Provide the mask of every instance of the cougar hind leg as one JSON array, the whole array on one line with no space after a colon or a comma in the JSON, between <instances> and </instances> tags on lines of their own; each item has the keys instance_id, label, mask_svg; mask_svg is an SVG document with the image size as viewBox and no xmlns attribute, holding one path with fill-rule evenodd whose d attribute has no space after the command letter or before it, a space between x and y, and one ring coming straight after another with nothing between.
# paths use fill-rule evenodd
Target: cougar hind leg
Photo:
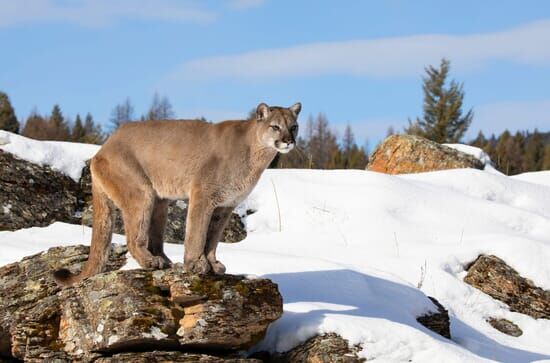
<instances>
[{"instance_id":1,"label":"cougar hind leg","mask_svg":"<svg viewBox=\"0 0 550 363\"><path fill-rule=\"evenodd\" d=\"M142 268L159 268L164 266L164 261L161 257L155 256L148 250L150 228L156 195L150 183L138 162L128 157L123 160L109 160L114 164L116 164L117 168L110 168L108 176L104 179L103 186L115 204L121 211L124 223L128 249L130 253Z\"/></svg>"}]
</instances>

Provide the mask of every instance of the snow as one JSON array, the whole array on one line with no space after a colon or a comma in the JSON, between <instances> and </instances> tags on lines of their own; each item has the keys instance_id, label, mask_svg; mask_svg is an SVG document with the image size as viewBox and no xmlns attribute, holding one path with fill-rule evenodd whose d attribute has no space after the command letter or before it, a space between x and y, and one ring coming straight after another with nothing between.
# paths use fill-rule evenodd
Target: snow
<instances>
[{"instance_id":1,"label":"snow","mask_svg":"<svg viewBox=\"0 0 550 363\"><path fill-rule=\"evenodd\" d=\"M534 172L530 172L517 175L512 176L512 178L532 183L539 184L550 187L550 170L546 171Z\"/></svg>"},{"instance_id":2,"label":"snow","mask_svg":"<svg viewBox=\"0 0 550 363\"><path fill-rule=\"evenodd\" d=\"M443 144L443 145L454 149L472 156L476 158L482 162L485 167L485 170L497 173L501 173L493 167L492 162L488 154L480 148L468 145L462 144Z\"/></svg>"},{"instance_id":3,"label":"snow","mask_svg":"<svg viewBox=\"0 0 550 363\"><path fill-rule=\"evenodd\" d=\"M82 169L85 165L85 161L93 157L98 150L100 146L96 145L56 141L38 141L5 131L0 130L0 149L13 154L22 159L41 165L48 166L67 175L77 182L80 177Z\"/></svg>"},{"instance_id":4,"label":"snow","mask_svg":"<svg viewBox=\"0 0 550 363\"><path fill-rule=\"evenodd\" d=\"M218 258L226 264L229 273L270 278L277 283L284 299L284 316L271 325L265 338L255 350L285 351L318 333L335 332L362 348L360 355L375 362L415 361L420 362L525 362L550 360L550 320L531 318L522 314L510 312L506 306L463 282L464 267L481 253L497 255L541 288L550 288L550 172L532 173L511 177L489 170L461 169L395 176L365 171L267 170L247 200L238 208L256 210L246 220L248 238L237 244L221 244ZM32 228L9 232L0 232L0 266L54 246L90 243L91 228L55 222L46 228ZM426 296L433 296L450 311L452 340L447 340L428 330L416 322L416 317L435 309ZM524 335L516 338L498 332L485 321L488 317L505 318L517 323ZM165 244L166 253L175 261L183 261L183 246ZM72 155L56 154L62 159L85 154L78 144L70 144ZM124 268L135 268L138 264L132 258ZM124 236L114 235L114 243L124 243Z\"/></svg>"}]
</instances>

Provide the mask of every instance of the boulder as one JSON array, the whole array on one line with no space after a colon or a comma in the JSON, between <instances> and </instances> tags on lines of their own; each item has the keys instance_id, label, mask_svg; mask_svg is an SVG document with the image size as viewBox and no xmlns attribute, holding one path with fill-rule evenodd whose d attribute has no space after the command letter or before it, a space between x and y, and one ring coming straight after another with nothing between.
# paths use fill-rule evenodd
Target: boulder
<instances>
[{"instance_id":1,"label":"boulder","mask_svg":"<svg viewBox=\"0 0 550 363\"><path fill-rule=\"evenodd\" d=\"M511 311L522 313L537 319L541 318L550 319L550 290L543 290L542 288L535 286L531 280L521 277L518 272L509 266L501 259L492 255L481 255L472 263L467 268L468 272L464 279L465 282L477 288L492 297L508 305Z\"/></svg>"},{"instance_id":2,"label":"boulder","mask_svg":"<svg viewBox=\"0 0 550 363\"><path fill-rule=\"evenodd\" d=\"M79 223L77 212L82 203L80 197L78 185L69 177L48 167L40 166L18 158L9 153L0 150L0 209L0 230L14 230L36 226L46 226L56 221L61 221L71 223Z\"/></svg>"},{"instance_id":3,"label":"boulder","mask_svg":"<svg viewBox=\"0 0 550 363\"><path fill-rule=\"evenodd\" d=\"M449 147L418 136L408 135L391 135L382 142L375 150L369 159L367 170L391 174L396 174L415 173L458 168L468 168L483 169L484 165L481 161L472 156Z\"/></svg>"},{"instance_id":4,"label":"boulder","mask_svg":"<svg viewBox=\"0 0 550 363\"><path fill-rule=\"evenodd\" d=\"M522 335L523 331L514 323L509 320L500 318L500 319L490 317L487 321L492 327L499 331L503 333L514 337L518 337Z\"/></svg>"},{"instance_id":5,"label":"boulder","mask_svg":"<svg viewBox=\"0 0 550 363\"><path fill-rule=\"evenodd\" d=\"M52 279L52 271L65 265L74 271L79 271L87 257L88 248L83 246L56 247L0 269L0 357L14 358L26 361L85 361L118 362L151 361L152 351L162 351L155 360L182 362L195 361L212 362L216 361L247 362L230 352L246 350L262 339L269 324L282 315L282 299L275 284L266 279L247 279L241 276L198 276L185 273L180 263L168 270L131 270L113 271L124 263L125 248L115 245L111 250L108 271L88 278L73 286L61 290Z\"/></svg>"}]
</instances>

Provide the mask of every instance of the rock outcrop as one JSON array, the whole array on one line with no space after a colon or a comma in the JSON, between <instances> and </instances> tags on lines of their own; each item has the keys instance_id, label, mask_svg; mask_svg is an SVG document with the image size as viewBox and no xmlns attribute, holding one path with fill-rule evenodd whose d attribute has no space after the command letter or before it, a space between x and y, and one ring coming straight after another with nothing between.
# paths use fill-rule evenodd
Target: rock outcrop
<instances>
[{"instance_id":1,"label":"rock outcrop","mask_svg":"<svg viewBox=\"0 0 550 363\"><path fill-rule=\"evenodd\" d=\"M380 144L372 154L367 165L367 170L391 174L415 173L458 168L471 168L482 169L484 166L482 162L472 156L449 147L434 142L418 136L408 135L391 135Z\"/></svg>"},{"instance_id":2,"label":"rock outcrop","mask_svg":"<svg viewBox=\"0 0 550 363\"><path fill-rule=\"evenodd\" d=\"M88 226L92 226L91 189L91 177L88 162L83 169L79 183L61 173L46 166L40 166L18 158L9 153L0 150L0 210L0 230L14 230L36 226L46 226L56 221L78 224L82 224ZM187 212L187 205L181 201L174 201L169 204L167 223L165 231L165 242L182 244L185 237L185 223ZM224 232L224 241L232 243L242 241L246 236L246 231L240 216L233 212L229 223ZM117 209L114 229L115 233L124 234L123 221L120 213Z\"/></svg>"},{"instance_id":3,"label":"rock outcrop","mask_svg":"<svg viewBox=\"0 0 550 363\"><path fill-rule=\"evenodd\" d=\"M522 313L537 319L541 318L550 319L550 290L543 290L542 288L535 286L533 282L520 276L517 271L510 267L501 259L495 256L489 255L481 255L472 263L467 268L468 272L464 279L465 282L477 288L495 299L503 302L508 305L511 311Z\"/></svg>"},{"instance_id":4,"label":"rock outcrop","mask_svg":"<svg viewBox=\"0 0 550 363\"><path fill-rule=\"evenodd\" d=\"M234 352L248 349L262 338L269 324L282 315L282 299L275 284L265 279L249 279L239 276L196 276L185 273L180 263L168 270L131 270L113 271L124 263L125 249L120 246L112 247L108 272L96 275L68 288L60 289L53 280L51 271L64 265L77 272L87 258L88 248L83 246L55 248L0 268L0 357L14 358L26 361L89 361L111 362L160 361L188 362L192 361L213 362L218 361L243 362L252 361L237 357ZM153 360L151 351L160 351Z\"/></svg>"},{"instance_id":5,"label":"rock outcrop","mask_svg":"<svg viewBox=\"0 0 550 363\"><path fill-rule=\"evenodd\" d=\"M79 223L79 218L75 216L77 211L83 205L78 186L72 179L50 168L37 165L18 158L9 153L0 150L0 230L14 230L36 226L46 226L56 221L61 221L71 223Z\"/></svg>"}]
</instances>

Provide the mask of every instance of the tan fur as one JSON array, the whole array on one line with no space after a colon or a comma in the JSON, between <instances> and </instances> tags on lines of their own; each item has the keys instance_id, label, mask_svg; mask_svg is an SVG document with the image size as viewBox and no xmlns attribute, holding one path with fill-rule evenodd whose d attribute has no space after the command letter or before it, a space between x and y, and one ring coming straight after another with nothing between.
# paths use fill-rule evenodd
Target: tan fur
<instances>
[{"instance_id":1,"label":"tan fur","mask_svg":"<svg viewBox=\"0 0 550 363\"><path fill-rule=\"evenodd\" d=\"M227 121L216 124L192 120L166 121L150 121L125 124L110 137L91 161L94 220L90 256L81 273L76 276L65 269L55 272L56 281L64 285L72 284L104 270L112 233L113 202L121 211L123 217L129 251L143 268L166 268L172 264L163 251L163 233L166 220L167 204L169 200L182 199L189 201L186 229L184 264L186 270L195 273L225 273L225 266L216 259L216 248L233 209L248 195L277 152L289 152L294 146L297 129L296 120L302 106L298 103L289 108L271 107L264 104L258 106L256 119L235 121Z\"/></svg>"}]
</instances>

